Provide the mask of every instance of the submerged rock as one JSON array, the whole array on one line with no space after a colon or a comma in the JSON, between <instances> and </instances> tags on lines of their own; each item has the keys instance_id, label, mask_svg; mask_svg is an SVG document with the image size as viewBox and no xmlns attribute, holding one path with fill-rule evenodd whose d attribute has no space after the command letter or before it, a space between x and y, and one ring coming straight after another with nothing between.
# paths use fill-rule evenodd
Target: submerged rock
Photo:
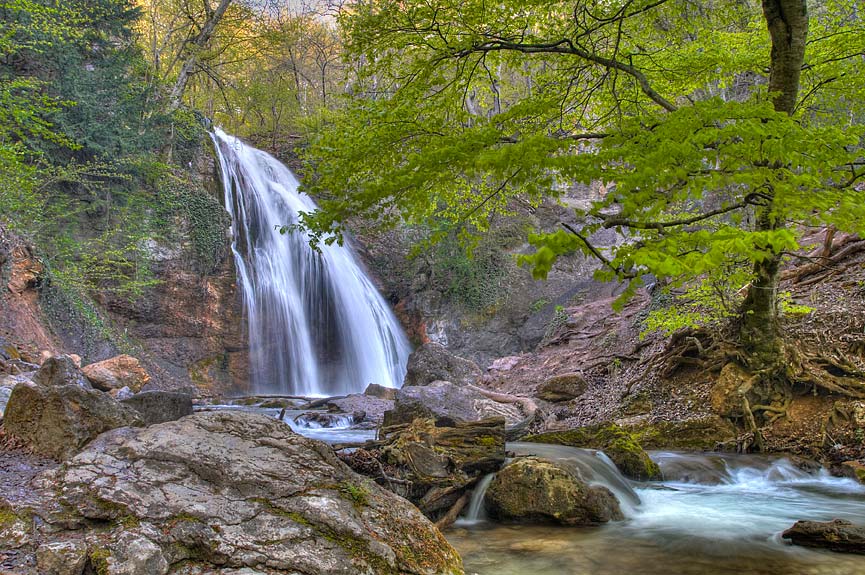
<instances>
[{"instance_id":1,"label":"submerged rock","mask_svg":"<svg viewBox=\"0 0 865 575\"><path fill-rule=\"evenodd\" d=\"M564 402L572 400L586 392L588 385L584 377L578 373L568 373L550 377L541 384L537 389L536 396L540 399L551 402Z\"/></svg>"},{"instance_id":2,"label":"submerged rock","mask_svg":"<svg viewBox=\"0 0 865 575\"><path fill-rule=\"evenodd\" d=\"M865 554L865 527L855 525L848 521L837 519L829 522L798 521L789 529L783 532L782 537L789 540L795 545L826 549L838 552Z\"/></svg>"},{"instance_id":3,"label":"submerged rock","mask_svg":"<svg viewBox=\"0 0 865 575\"><path fill-rule=\"evenodd\" d=\"M83 537L87 542L92 571L108 575L184 573L248 573L326 575L462 574L460 557L432 524L409 503L353 472L323 443L296 435L286 424L267 416L240 412L208 412L145 428L123 428L104 434L73 459L36 479L40 488L56 494L66 511L64 517L49 524L40 536L49 544Z\"/></svg>"},{"instance_id":4,"label":"submerged rock","mask_svg":"<svg viewBox=\"0 0 865 575\"><path fill-rule=\"evenodd\" d=\"M137 359L131 356L123 354L112 358L85 366L82 371L85 376L95 388L104 391L109 391L126 387L136 393L151 380L150 376Z\"/></svg>"},{"instance_id":5,"label":"submerged rock","mask_svg":"<svg viewBox=\"0 0 865 575\"><path fill-rule=\"evenodd\" d=\"M331 413L319 411L311 411L297 415L293 421L297 424L309 427L329 428L346 427L356 422L353 415L341 413Z\"/></svg>"},{"instance_id":6,"label":"submerged rock","mask_svg":"<svg viewBox=\"0 0 865 575\"><path fill-rule=\"evenodd\" d=\"M136 411L118 402L105 393L75 385L63 385L45 386L32 383L16 385L10 396L4 416L4 429L8 434L21 440L37 453L60 460L70 457L103 432L120 427L142 425L142 420Z\"/></svg>"},{"instance_id":7,"label":"submerged rock","mask_svg":"<svg viewBox=\"0 0 865 575\"><path fill-rule=\"evenodd\" d=\"M472 361L456 356L439 343L430 342L423 345L415 350L409 357L405 379L404 386L424 386L437 381L448 381L458 385L473 384L481 378L483 373L479 366Z\"/></svg>"},{"instance_id":8,"label":"submerged rock","mask_svg":"<svg viewBox=\"0 0 865 575\"><path fill-rule=\"evenodd\" d=\"M92 386L80 369L75 359L69 355L56 355L45 359L41 366L34 374L32 380L39 385L48 386L56 386L75 385L89 390Z\"/></svg>"},{"instance_id":9,"label":"submerged rock","mask_svg":"<svg viewBox=\"0 0 865 575\"><path fill-rule=\"evenodd\" d=\"M865 462L859 461L851 460L840 463L833 467L832 471L837 475L856 480L864 485L865 485Z\"/></svg>"},{"instance_id":10,"label":"submerged rock","mask_svg":"<svg viewBox=\"0 0 865 575\"><path fill-rule=\"evenodd\" d=\"M139 413L146 426L176 420L193 413L193 405L191 396L186 394L166 391L153 390L139 393L121 400L122 404L132 408Z\"/></svg>"},{"instance_id":11,"label":"submerged rock","mask_svg":"<svg viewBox=\"0 0 865 575\"><path fill-rule=\"evenodd\" d=\"M331 400L327 404L328 408L344 414L353 414L362 411L365 415L364 420L368 422L379 424L383 421L385 412L394 408L394 401L363 394L352 394L345 397Z\"/></svg>"},{"instance_id":12,"label":"submerged rock","mask_svg":"<svg viewBox=\"0 0 865 575\"><path fill-rule=\"evenodd\" d=\"M568 469L548 460L531 457L517 460L500 471L493 480L486 494L485 505L490 515L501 520L525 523L555 523L572 526L589 525L624 519L618 500L607 488L590 486Z\"/></svg>"},{"instance_id":13,"label":"submerged rock","mask_svg":"<svg viewBox=\"0 0 865 575\"><path fill-rule=\"evenodd\" d=\"M614 462L622 474L632 479L641 480L656 480L661 479L660 469L656 463L651 460L648 454L639 443L639 438L629 431L615 424L608 424L574 429L566 431L545 433L528 437L523 441L538 443L545 443L601 450Z\"/></svg>"}]
</instances>

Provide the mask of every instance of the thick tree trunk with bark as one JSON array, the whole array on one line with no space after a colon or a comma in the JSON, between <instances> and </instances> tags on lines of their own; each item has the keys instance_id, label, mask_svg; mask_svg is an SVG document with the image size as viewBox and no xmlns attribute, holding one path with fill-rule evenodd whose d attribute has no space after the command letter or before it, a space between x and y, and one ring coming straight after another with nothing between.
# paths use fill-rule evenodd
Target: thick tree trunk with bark
<instances>
[{"instance_id":1,"label":"thick tree trunk with bark","mask_svg":"<svg viewBox=\"0 0 865 575\"><path fill-rule=\"evenodd\" d=\"M801 70L803 66L808 28L808 17L806 0L763 0L762 7L772 44L769 89L776 111L790 114L794 112L798 97ZM753 360L752 368L756 370L774 370L783 366L783 345L778 323L777 294L781 256L774 255L754 264L754 278L743 306L740 336L743 346ZM774 199L770 192L767 204L759 208L756 229L760 231L774 230L785 224L773 217Z\"/></svg>"}]
</instances>

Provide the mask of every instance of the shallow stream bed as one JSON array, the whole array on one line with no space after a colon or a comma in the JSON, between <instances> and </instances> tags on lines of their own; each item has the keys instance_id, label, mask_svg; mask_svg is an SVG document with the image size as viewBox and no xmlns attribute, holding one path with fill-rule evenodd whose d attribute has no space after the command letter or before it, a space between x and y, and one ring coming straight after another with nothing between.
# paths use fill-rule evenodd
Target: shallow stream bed
<instances>
[{"instance_id":1,"label":"shallow stream bed","mask_svg":"<svg viewBox=\"0 0 865 575\"><path fill-rule=\"evenodd\" d=\"M851 480L834 478L822 471L805 472L784 459L749 456L652 453L670 481L632 484L640 502L634 506L622 506L628 519L600 527L580 528L497 525L483 520L463 521L445 535L463 556L467 574L496 575L865 575L865 557L818 551L787 545L779 535L799 519L822 520L840 518L863 524L865 520L865 488ZM594 452L549 446L529 447L519 443L521 453L536 449L541 456L582 461L581 468ZM608 484L608 480L598 474L594 479L597 484Z\"/></svg>"},{"instance_id":2,"label":"shallow stream bed","mask_svg":"<svg viewBox=\"0 0 865 575\"><path fill-rule=\"evenodd\" d=\"M662 482L632 482L623 477L603 452L543 444L511 443L506 447L513 455L534 455L565 464L589 483L603 485L617 495L627 519L598 527L573 528L550 526L501 525L487 520L481 495L493 477L486 477L462 519L444 534L463 557L466 573L477 575L865 575L865 557L813 550L788 545L780 534L799 520L828 520L839 518L865 525L865 487L849 479L834 478L821 469L804 469L785 458L749 455L654 452L650 456L659 464L666 480ZM282 418L300 434L330 443L361 442L375 437L375 430L361 429L337 418L331 428L295 419L305 411L213 404L199 409L255 411Z\"/></svg>"}]
</instances>

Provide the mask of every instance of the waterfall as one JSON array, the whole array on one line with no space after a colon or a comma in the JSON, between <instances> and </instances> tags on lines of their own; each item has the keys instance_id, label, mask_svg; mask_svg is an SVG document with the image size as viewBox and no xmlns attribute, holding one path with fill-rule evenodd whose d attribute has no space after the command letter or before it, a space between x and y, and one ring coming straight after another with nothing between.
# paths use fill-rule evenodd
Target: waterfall
<instances>
[{"instance_id":1,"label":"waterfall","mask_svg":"<svg viewBox=\"0 0 865 575\"><path fill-rule=\"evenodd\" d=\"M495 473L489 473L482 478L475 487L472 493L470 502L467 510L465 514L465 521L470 522L479 522L487 519L486 512L483 505L485 495L491 483L495 476Z\"/></svg>"},{"instance_id":2,"label":"waterfall","mask_svg":"<svg viewBox=\"0 0 865 575\"><path fill-rule=\"evenodd\" d=\"M328 396L362 392L369 383L399 388L404 376L410 345L396 318L363 269L347 240L344 246L321 244L319 252L310 247L308 235L301 230L281 234L278 228L297 223L300 212L312 212L318 208L310 197L298 191L299 182L287 167L271 156L217 129L212 135L220 164L226 205L232 219L232 248L244 302L249 334L251 382L255 393L276 393L309 396Z\"/></svg>"}]
</instances>

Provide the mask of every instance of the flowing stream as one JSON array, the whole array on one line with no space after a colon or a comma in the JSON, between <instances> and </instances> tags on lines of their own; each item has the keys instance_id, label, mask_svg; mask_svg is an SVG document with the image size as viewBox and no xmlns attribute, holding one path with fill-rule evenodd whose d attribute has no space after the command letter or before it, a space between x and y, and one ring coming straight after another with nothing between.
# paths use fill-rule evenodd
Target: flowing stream
<instances>
[{"instance_id":1,"label":"flowing stream","mask_svg":"<svg viewBox=\"0 0 865 575\"><path fill-rule=\"evenodd\" d=\"M299 182L287 167L271 156L217 129L212 135L220 163L226 206L232 218L232 248L244 301L249 334L251 380L255 393L327 396L362 392L369 383L399 388L404 376L410 345L396 318L363 269L347 240L344 246L321 244L318 252L310 247L308 235L300 230L280 234L280 228L298 223L299 213L313 212L318 208L310 197L298 191Z\"/></svg>"},{"instance_id":2,"label":"flowing stream","mask_svg":"<svg viewBox=\"0 0 865 575\"><path fill-rule=\"evenodd\" d=\"M474 517L465 517L446 536L462 554L467 574L501 575L865 575L865 557L812 550L790 546L781 539L779 534L800 519L825 520L840 518L865 524L865 487L851 480L831 477L823 470L804 471L783 458L721 454L692 454L657 452L651 454L666 478L663 482L632 483L620 475L603 453L558 446L517 443L507 447L518 455L534 454L569 466L588 482L608 487L620 500L626 520L599 527L573 528L546 526L497 525L482 520L482 506L478 502Z\"/></svg>"}]
</instances>

